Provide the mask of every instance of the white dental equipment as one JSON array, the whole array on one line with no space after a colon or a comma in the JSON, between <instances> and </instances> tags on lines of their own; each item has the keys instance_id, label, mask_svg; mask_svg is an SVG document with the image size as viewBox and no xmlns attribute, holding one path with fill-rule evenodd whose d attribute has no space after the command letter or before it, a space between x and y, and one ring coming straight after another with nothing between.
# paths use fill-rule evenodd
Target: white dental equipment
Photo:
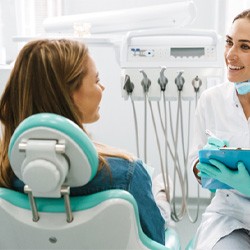
<instances>
[{"instance_id":1,"label":"white dental equipment","mask_svg":"<svg viewBox=\"0 0 250 250\"><path fill-rule=\"evenodd\" d=\"M205 89L218 83L222 82L224 65L222 53L222 45L220 37L213 31L202 30L178 29L168 29L163 29L132 31L124 38L120 52L120 64L122 71L122 95L126 101L130 96L131 101L145 100L144 117L144 160L147 161L147 117L147 100L149 104L158 147L162 172L163 176L168 175L169 169L168 165L174 168L174 194L176 187L176 178L178 177L180 184L182 199L181 211L177 214L174 201L172 215L174 220L177 221L181 219L186 211L189 213L187 207L188 197L187 157L189 152L189 148L191 109L191 103L194 99L196 105L199 94ZM160 123L161 123L162 133L165 138L163 142L165 158L165 166L163 163L161 147L159 140L159 131L156 127L156 123L151 102L157 101ZM129 80L133 85L133 90L128 94L125 84ZM159 100L163 100L164 112L164 123L161 114ZM183 101L188 101L187 112L183 112ZM176 118L176 127L173 126L173 114ZM167 191L167 185L168 178L164 178L164 183ZM168 102L168 109L169 119L167 119L167 111L166 102ZM195 219L190 218L194 223L197 219L198 209ZM173 111L173 106L177 106L175 114ZM186 123L186 129L184 132L184 119ZM171 163L168 156L169 152L172 159ZM144 82L149 83L145 89ZM170 131L171 137L167 135ZM199 187L198 189L198 199L199 197Z\"/></svg>"},{"instance_id":2,"label":"white dental equipment","mask_svg":"<svg viewBox=\"0 0 250 250\"><path fill-rule=\"evenodd\" d=\"M178 76L179 71L185 79L185 84L183 90L183 97L194 97L193 84L202 81L201 90L207 87L221 82L223 74L222 48L219 36L213 31L180 29L167 29L161 29L129 32L123 40L120 57L120 63L122 70L122 76L129 75L132 82L138 82L142 80L140 70L144 70L148 77L151 81L157 83L162 65L166 70L165 74L169 83L167 84L165 94L167 98L173 99L173 97L177 98L178 92L174 83ZM153 85L149 88L148 97L153 100L159 100L161 89L155 84L151 84ZM135 100L143 99L143 91L137 83L131 97ZM123 92L123 96L126 97L126 92Z\"/></svg>"}]
</instances>

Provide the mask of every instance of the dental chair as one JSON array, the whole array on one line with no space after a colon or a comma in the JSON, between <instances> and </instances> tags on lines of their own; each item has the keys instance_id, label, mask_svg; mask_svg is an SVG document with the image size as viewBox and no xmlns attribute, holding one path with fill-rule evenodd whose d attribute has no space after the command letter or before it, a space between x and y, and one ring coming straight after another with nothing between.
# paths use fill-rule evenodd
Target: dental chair
<instances>
[{"instance_id":1,"label":"dental chair","mask_svg":"<svg viewBox=\"0 0 250 250\"><path fill-rule=\"evenodd\" d=\"M174 229L166 229L166 245L164 246L152 240L144 234L141 228L136 201L131 194L123 190L109 190L90 195L74 197L70 197L70 188L87 184L96 174L98 166L98 158L97 153L92 143L87 136L76 124L61 116L47 113L30 116L19 125L11 139L9 147L9 159L13 170L16 176L25 183L24 193L0 187L0 249L117 249L163 249L175 250L180 249L180 241Z\"/></svg>"}]
</instances>

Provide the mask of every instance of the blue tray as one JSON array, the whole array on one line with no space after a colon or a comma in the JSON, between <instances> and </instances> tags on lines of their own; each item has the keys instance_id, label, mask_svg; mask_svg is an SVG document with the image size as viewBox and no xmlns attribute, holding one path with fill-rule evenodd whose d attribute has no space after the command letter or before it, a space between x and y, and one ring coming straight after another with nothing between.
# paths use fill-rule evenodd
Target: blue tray
<instances>
[{"instance_id":1,"label":"blue tray","mask_svg":"<svg viewBox=\"0 0 250 250\"><path fill-rule=\"evenodd\" d=\"M250 148L233 148L227 147L225 148L221 148L217 150L213 150L205 149L199 151L199 159L201 163L208 163L209 165L209 159L214 159L219 161L226 165L228 168L237 170L237 162L242 161L246 167L249 173L250 173ZM231 187L215 179L211 178L202 178L201 181L202 183L202 187L210 189L231 189Z\"/></svg>"}]
</instances>

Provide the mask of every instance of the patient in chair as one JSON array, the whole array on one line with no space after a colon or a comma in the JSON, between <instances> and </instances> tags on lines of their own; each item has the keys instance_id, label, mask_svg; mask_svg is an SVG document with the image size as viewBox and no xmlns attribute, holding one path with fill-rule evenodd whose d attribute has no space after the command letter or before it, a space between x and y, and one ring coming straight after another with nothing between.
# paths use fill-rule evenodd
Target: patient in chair
<instances>
[{"instance_id":1,"label":"patient in chair","mask_svg":"<svg viewBox=\"0 0 250 250\"><path fill-rule=\"evenodd\" d=\"M99 110L104 88L100 81L98 73L95 64L88 51L88 48L81 42L63 39L55 39L51 40L43 40L31 41L23 47L18 56L0 101L0 120L3 127L3 133L1 141L0 158L0 186L10 188L22 192L24 191L24 183L15 176L11 168L7 154L11 136L19 124L26 118L34 114L46 112L53 113L63 116L71 120L79 126L83 131L87 133L83 124L92 123L99 119ZM131 193L137 202L140 216L140 220L142 228L145 234L152 239L162 244L165 244L165 221L152 193L152 184L151 179L144 166L145 164L128 153L106 145L94 142L98 153L99 163L98 173L91 182L82 187L71 188L70 195L75 196L92 194L100 191L112 189L122 189ZM168 201L166 200L166 207L170 207ZM165 199L161 197L161 203Z\"/></svg>"}]
</instances>

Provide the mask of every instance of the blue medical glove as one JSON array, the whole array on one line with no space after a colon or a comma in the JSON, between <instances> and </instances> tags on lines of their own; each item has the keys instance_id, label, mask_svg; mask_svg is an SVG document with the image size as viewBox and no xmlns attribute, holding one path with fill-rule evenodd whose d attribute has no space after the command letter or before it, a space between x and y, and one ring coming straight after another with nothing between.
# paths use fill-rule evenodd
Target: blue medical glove
<instances>
[{"instance_id":1,"label":"blue medical glove","mask_svg":"<svg viewBox=\"0 0 250 250\"><path fill-rule=\"evenodd\" d=\"M220 139L216 137L210 136L209 138L208 136L207 144L202 148L205 149L218 149L222 147L227 147L229 146L229 142L225 140Z\"/></svg>"},{"instance_id":2,"label":"blue medical glove","mask_svg":"<svg viewBox=\"0 0 250 250\"><path fill-rule=\"evenodd\" d=\"M211 191L209 192L215 193L217 188L217 187L214 183L214 179L209 176L205 173L200 170L204 168L214 167L209 164L199 162L196 166L196 167L199 171L199 173L197 175L201 178L202 182L202 187L207 188ZM216 188L211 188L211 184L213 187L216 186Z\"/></svg>"},{"instance_id":3,"label":"blue medical glove","mask_svg":"<svg viewBox=\"0 0 250 250\"><path fill-rule=\"evenodd\" d=\"M238 169L236 170L229 169L229 168L217 160L211 159L209 160L210 164L206 164L202 163L197 164L197 167L200 171L200 175L206 177L210 177L218 180L221 182L226 184L231 187L248 196L250 196L250 176L245 166L242 162L238 162L238 166L237 164Z\"/></svg>"}]
</instances>

